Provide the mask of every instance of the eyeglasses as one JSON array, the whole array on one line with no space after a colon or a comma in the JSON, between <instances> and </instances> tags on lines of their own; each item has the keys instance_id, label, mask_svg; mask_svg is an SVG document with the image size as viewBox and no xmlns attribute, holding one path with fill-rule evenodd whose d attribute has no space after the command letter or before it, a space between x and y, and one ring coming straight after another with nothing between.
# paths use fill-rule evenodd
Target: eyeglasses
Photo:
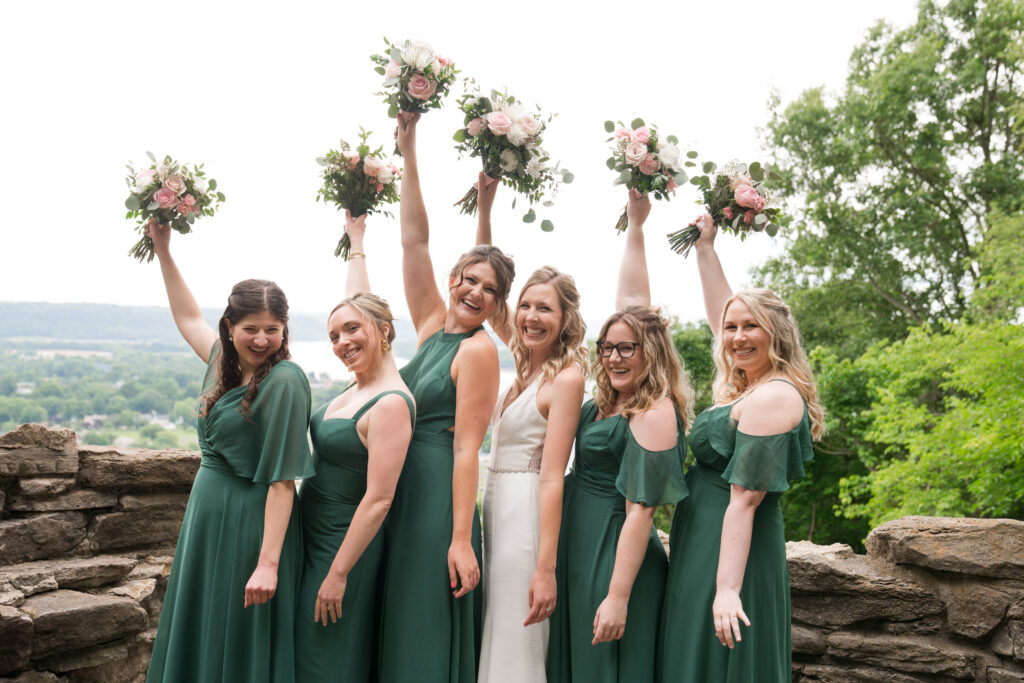
<instances>
[{"instance_id":1,"label":"eyeglasses","mask_svg":"<svg viewBox=\"0 0 1024 683\"><path fill-rule=\"evenodd\" d=\"M625 359L631 358L634 354L636 349L641 344L634 342L621 342L617 344L611 344L599 340L596 344L596 349L598 354L603 357L610 358L613 351L617 351L620 358Z\"/></svg>"}]
</instances>

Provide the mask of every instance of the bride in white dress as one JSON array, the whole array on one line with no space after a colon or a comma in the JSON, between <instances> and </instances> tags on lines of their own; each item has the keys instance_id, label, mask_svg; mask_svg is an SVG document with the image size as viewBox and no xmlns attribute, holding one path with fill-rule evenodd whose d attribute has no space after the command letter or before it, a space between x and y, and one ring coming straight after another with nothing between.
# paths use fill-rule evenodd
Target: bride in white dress
<instances>
[{"instance_id":1,"label":"bride in white dress","mask_svg":"<svg viewBox=\"0 0 1024 683\"><path fill-rule=\"evenodd\" d=\"M478 683L547 683L546 666L550 614L556 603L555 565L562 508L562 484L580 414L588 352L583 343L586 328L579 311L579 295L572 278L547 265L534 272L524 285L509 320L491 320L494 330L512 350L517 370L515 382L499 397L491 422L491 453L483 499L483 563L484 619ZM490 211L498 182L481 175L479 184L477 244L490 243Z\"/></svg>"}]
</instances>

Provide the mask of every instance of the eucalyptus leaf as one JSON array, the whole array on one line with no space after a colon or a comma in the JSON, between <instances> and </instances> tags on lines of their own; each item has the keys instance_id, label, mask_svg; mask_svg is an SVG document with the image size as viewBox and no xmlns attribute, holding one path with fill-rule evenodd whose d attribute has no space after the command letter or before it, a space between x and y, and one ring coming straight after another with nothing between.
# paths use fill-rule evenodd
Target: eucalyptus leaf
<instances>
[{"instance_id":1,"label":"eucalyptus leaf","mask_svg":"<svg viewBox=\"0 0 1024 683\"><path fill-rule=\"evenodd\" d=\"M615 128L613 121L609 120L604 122L604 130L608 133L612 133Z\"/></svg>"},{"instance_id":2,"label":"eucalyptus leaf","mask_svg":"<svg viewBox=\"0 0 1024 683\"><path fill-rule=\"evenodd\" d=\"M606 166L613 171L616 165L616 159L613 157L611 157L606 160Z\"/></svg>"},{"instance_id":3,"label":"eucalyptus leaf","mask_svg":"<svg viewBox=\"0 0 1024 683\"><path fill-rule=\"evenodd\" d=\"M702 168L703 172L707 174L713 174L717 167L715 163L710 161L703 163Z\"/></svg>"},{"instance_id":4,"label":"eucalyptus leaf","mask_svg":"<svg viewBox=\"0 0 1024 683\"><path fill-rule=\"evenodd\" d=\"M211 178L208 182L208 191L212 191L216 190L217 186L217 184L216 180Z\"/></svg>"},{"instance_id":5,"label":"eucalyptus leaf","mask_svg":"<svg viewBox=\"0 0 1024 683\"><path fill-rule=\"evenodd\" d=\"M131 195L126 199L125 203L125 207L130 210L133 211L139 210L140 206L139 200L135 195Z\"/></svg>"},{"instance_id":6,"label":"eucalyptus leaf","mask_svg":"<svg viewBox=\"0 0 1024 683\"><path fill-rule=\"evenodd\" d=\"M456 130L452 137L457 142L465 142L467 138L467 132L465 128L461 128Z\"/></svg>"},{"instance_id":7,"label":"eucalyptus leaf","mask_svg":"<svg viewBox=\"0 0 1024 683\"><path fill-rule=\"evenodd\" d=\"M686 183L688 179L688 175L683 171L679 171L672 177L677 186L681 186Z\"/></svg>"},{"instance_id":8,"label":"eucalyptus leaf","mask_svg":"<svg viewBox=\"0 0 1024 683\"><path fill-rule=\"evenodd\" d=\"M154 211L158 209L160 205L156 202L154 201L149 203L146 207L147 212L148 211Z\"/></svg>"},{"instance_id":9,"label":"eucalyptus leaf","mask_svg":"<svg viewBox=\"0 0 1024 683\"><path fill-rule=\"evenodd\" d=\"M691 150L686 153L687 158L692 159L694 159L698 157L698 152Z\"/></svg>"},{"instance_id":10,"label":"eucalyptus leaf","mask_svg":"<svg viewBox=\"0 0 1024 683\"><path fill-rule=\"evenodd\" d=\"M548 219L544 219L541 224L542 231L546 232L550 232L554 230L554 226L552 221Z\"/></svg>"},{"instance_id":11,"label":"eucalyptus leaf","mask_svg":"<svg viewBox=\"0 0 1024 683\"><path fill-rule=\"evenodd\" d=\"M522 218L523 222L528 223L533 223L536 219L536 215L535 210L531 208Z\"/></svg>"},{"instance_id":12,"label":"eucalyptus leaf","mask_svg":"<svg viewBox=\"0 0 1024 683\"><path fill-rule=\"evenodd\" d=\"M375 72L381 75L385 75L385 68L381 66L379 66L374 68Z\"/></svg>"},{"instance_id":13,"label":"eucalyptus leaf","mask_svg":"<svg viewBox=\"0 0 1024 683\"><path fill-rule=\"evenodd\" d=\"M645 126L645 121L641 118L637 117L631 122L631 126L633 130L640 128Z\"/></svg>"},{"instance_id":14,"label":"eucalyptus leaf","mask_svg":"<svg viewBox=\"0 0 1024 683\"><path fill-rule=\"evenodd\" d=\"M146 150L146 154L152 162L156 163L157 161L155 155L151 152Z\"/></svg>"},{"instance_id":15,"label":"eucalyptus leaf","mask_svg":"<svg viewBox=\"0 0 1024 683\"><path fill-rule=\"evenodd\" d=\"M567 184L571 184L574 179L574 175L568 170L562 170L562 181Z\"/></svg>"},{"instance_id":16,"label":"eucalyptus leaf","mask_svg":"<svg viewBox=\"0 0 1024 683\"><path fill-rule=\"evenodd\" d=\"M554 202L550 200L546 200L541 204L546 207L550 207L554 205Z\"/></svg>"},{"instance_id":17,"label":"eucalyptus leaf","mask_svg":"<svg viewBox=\"0 0 1024 683\"><path fill-rule=\"evenodd\" d=\"M678 139L677 137L673 135L669 135L666 139L667 142L674 145L678 144Z\"/></svg>"},{"instance_id":18,"label":"eucalyptus leaf","mask_svg":"<svg viewBox=\"0 0 1024 683\"><path fill-rule=\"evenodd\" d=\"M387 114L389 118L397 118L398 108L397 104L390 104Z\"/></svg>"},{"instance_id":19,"label":"eucalyptus leaf","mask_svg":"<svg viewBox=\"0 0 1024 683\"><path fill-rule=\"evenodd\" d=\"M767 220L766 215L762 213L755 215L754 220L754 224L759 225L764 224Z\"/></svg>"},{"instance_id":20,"label":"eucalyptus leaf","mask_svg":"<svg viewBox=\"0 0 1024 683\"><path fill-rule=\"evenodd\" d=\"M765 231L769 236L774 237L776 236L779 230L779 226L777 224L769 222L765 227Z\"/></svg>"}]
</instances>

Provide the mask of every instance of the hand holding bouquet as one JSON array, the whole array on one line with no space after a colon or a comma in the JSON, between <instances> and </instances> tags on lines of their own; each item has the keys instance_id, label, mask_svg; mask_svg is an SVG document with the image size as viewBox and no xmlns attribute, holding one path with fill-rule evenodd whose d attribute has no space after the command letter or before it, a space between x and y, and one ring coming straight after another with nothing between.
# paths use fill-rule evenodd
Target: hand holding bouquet
<instances>
[{"instance_id":1,"label":"hand holding bouquet","mask_svg":"<svg viewBox=\"0 0 1024 683\"><path fill-rule=\"evenodd\" d=\"M781 176L767 165L754 162L748 165L732 160L716 174L717 166L711 162L703 163L704 175L693 177L690 182L702 190L702 202L715 224L725 231L738 234L743 241L750 231L765 232L770 236L776 236L780 223L788 222L788 218L782 214L765 185L765 179L781 180ZM700 231L693 223L686 227L668 235L671 248L685 257L700 237Z\"/></svg>"},{"instance_id":2,"label":"hand holding bouquet","mask_svg":"<svg viewBox=\"0 0 1024 683\"><path fill-rule=\"evenodd\" d=\"M375 54L369 58L377 64L375 71L384 77L383 91L376 93L383 96L388 107L388 116L396 119L399 112L421 113L442 107L442 102L454 83L458 73L452 61L435 53L428 43L406 40L401 47L384 38L387 48L386 54Z\"/></svg>"},{"instance_id":3,"label":"hand holding bouquet","mask_svg":"<svg viewBox=\"0 0 1024 683\"><path fill-rule=\"evenodd\" d=\"M382 208L382 204L392 204L399 200L396 182L402 171L383 157L381 146L372 151L367 143L370 132L360 129L360 142L353 151L345 140L340 140L340 151L332 150L316 160L324 169L322 173L323 185L318 189L317 198L327 203L335 203L337 210L348 210L353 217L376 213L391 214ZM351 244L346 233L340 240L334 254L348 261Z\"/></svg>"},{"instance_id":4,"label":"hand holding bouquet","mask_svg":"<svg viewBox=\"0 0 1024 683\"><path fill-rule=\"evenodd\" d=\"M127 167L129 171L126 180L130 193L125 202L127 219L137 219L136 231L143 233L143 237L129 250L129 255L140 261L151 262L154 256L153 241L145 233L145 226L150 223L168 224L175 230L183 234L190 233L195 220L201 216L212 216L225 199L224 193L216 192L217 184L214 179L205 177L202 164L193 166L181 165L166 155L160 163L152 153L146 152L151 161L150 166L138 171L129 163Z\"/></svg>"},{"instance_id":5,"label":"hand holding bouquet","mask_svg":"<svg viewBox=\"0 0 1024 683\"><path fill-rule=\"evenodd\" d=\"M463 96L458 105L464 114L464 126L456 131L453 137L460 155L481 158L484 173L527 197L531 205L548 195L543 206L550 206L561 182L572 183L573 175L567 170L550 167L550 157L541 147L544 129L553 116L544 117L538 107L535 114L528 113L525 107L511 96L492 91L489 98L474 91ZM474 185L456 204L463 214L476 214L478 191ZM536 212L531 208L523 217L524 222L530 223L536 221ZM546 219L540 224L543 231L551 231L554 223Z\"/></svg>"},{"instance_id":6,"label":"hand holding bouquet","mask_svg":"<svg viewBox=\"0 0 1024 683\"><path fill-rule=\"evenodd\" d=\"M604 122L606 132L615 134L607 142L613 142L613 154L605 163L610 169L620 173L614 184L625 184L628 190L636 190L645 195L652 194L658 199L668 200L678 186L686 182L687 178L683 165L695 166L693 161L684 161L682 152L675 137L669 136L662 140L655 125L647 126L642 119L636 118L627 129L620 121L617 126L611 121ZM625 208L616 225L616 229L621 232L627 228L627 216ZM691 151L687 155L690 160L698 155Z\"/></svg>"}]
</instances>

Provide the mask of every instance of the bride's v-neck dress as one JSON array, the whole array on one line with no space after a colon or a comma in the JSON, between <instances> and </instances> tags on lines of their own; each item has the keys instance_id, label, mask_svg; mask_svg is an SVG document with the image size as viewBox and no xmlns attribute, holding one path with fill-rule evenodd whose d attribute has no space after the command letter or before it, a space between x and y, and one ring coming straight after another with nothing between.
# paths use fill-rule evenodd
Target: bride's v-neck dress
<instances>
[{"instance_id":1,"label":"bride's v-neck dress","mask_svg":"<svg viewBox=\"0 0 1024 683\"><path fill-rule=\"evenodd\" d=\"M510 388L499 398L491 421L492 435L491 457L483 498L483 561L484 621L478 683L513 681L520 683L546 683L546 663L549 629L548 620L524 627L529 612L528 591L536 567L539 548L539 475L547 422L537 407L537 395L539 382L535 380L502 412Z\"/></svg>"}]
</instances>

